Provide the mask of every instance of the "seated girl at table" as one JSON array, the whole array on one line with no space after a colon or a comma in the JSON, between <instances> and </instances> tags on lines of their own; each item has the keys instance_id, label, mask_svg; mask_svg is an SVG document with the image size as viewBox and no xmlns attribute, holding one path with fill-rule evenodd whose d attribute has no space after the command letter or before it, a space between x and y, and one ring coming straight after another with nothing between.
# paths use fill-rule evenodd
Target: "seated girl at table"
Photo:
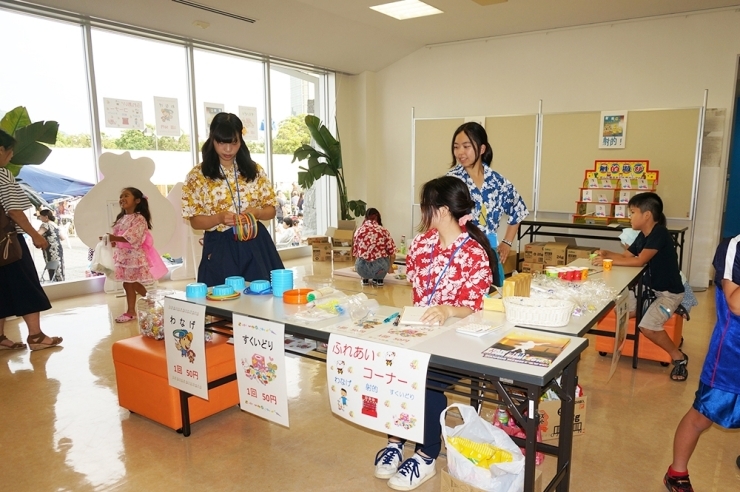
<instances>
[{"instance_id":1,"label":"seated girl at table","mask_svg":"<svg viewBox=\"0 0 740 492\"><path fill-rule=\"evenodd\" d=\"M462 318L482 309L483 296L489 292L498 272L497 260L484 233L471 221L474 204L465 183L456 177L447 176L428 181L421 190L421 223L419 228L422 233L413 240L406 259L407 277L412 285L414 306L429 306L421 320L431 324L442 324L450 317ZM426 384L437 386L435 390L426 389L424 444L416 444L415 454L403 462L403 440L390 435L386 446L377 453L375 461L375 477L388 480L389 487L396 490L413 490L436 474L435 462L441 448L441 436L440 415L448 405L443 390L455 380L445 383L429 380Z\"/></svg>"}]
</instances>

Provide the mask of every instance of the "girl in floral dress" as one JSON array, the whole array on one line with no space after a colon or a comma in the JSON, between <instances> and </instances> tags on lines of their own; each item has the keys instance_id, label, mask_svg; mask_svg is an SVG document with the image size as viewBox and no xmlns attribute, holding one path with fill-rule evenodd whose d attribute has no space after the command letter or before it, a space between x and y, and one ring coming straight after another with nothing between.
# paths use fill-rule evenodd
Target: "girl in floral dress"
<instances>
[{"instance_id":1,"label":"girl in floral dress","mask_svg":"<svg viewBox=\"0 0 740 492\"><path fill-rule=\"evenodd\" d=\"M264 170L251 159L250 153L243 139L244 128L240 119L232 113L219 113L212 120L208 139L202 147L202 163L188 172L182 193L183 217L189 220L191 227L197 230L205 230L202 257L198 270L197 280L211 286L223 284L227 276L243 276L247 281L270 280L270 271L284 268L276 247L266 228L260 221L271 221L276 215L277 199L273 188ZM240 234L248 224L250 234Z\"/></svg>"},{"instance_id":2,"label":"girl in floral dress","mask_svg":"<svg viewBox=\"0 0 740 492\"><path fill-rule=\"evenodd\" d=\"M113 231L109 236L109 240L114 247L113 252L116 280L122 282L126 294L127 310L114 320L119 323L129 322L136 318L135 300L137 294L145 296L147 291L144 285L152 283L155 279L152 273L153 266L150 258L157 258L162 262L153 247L153 242L149 230L152 226L148 200L138 188L129 187L123 189L119 198L121 210L113 225ZM159 272L162 265L157 265L155 269Z\"/></svg>"},{"instance_id":3,"label":"girl in floral dress","mask_svg":"<svg viewBox=\"0 0 740 492\"><path fill-rule=\"evenodd\" d=\"M47 264L51 261L59 261L59 266L54 270L49 270L49 276L51 281L59 282L65 280L64 271L64 262L63 251L60 228L55 222L55 218L53 212L47 209L44 209L39 212L39 218L42 224L37 231L48 240L49 247L42 250L44 258Z\"/></svg>"},{"instance_id":4,"label":"girl in floral dress","mask_svg":"<svg viewBox=\"0 0 740 492\"><path fill-rule=\"evenodd\" d=\"M482 309L483 296L490 291L492 283L498 279L498 267L497 260L485 235L471 219L474 205L467 186L462 180L452 176L445 176L426 182L421 191L421 233L413 240L406 259L407 277L412 284L413 302L415 306L429 306L420 319L429 324L442 324L450 317L462 318ZM389 487L396 490L413 490L436 474L435 461L441 449L441 434L440 415L448 405L443 389L456 382L448 376L434 373L434 379L426 380L424 444L417 443L413 457L403 461L403 440L390 435L387 445L377 453L375 463L375 477L389 480ZM450 383L436 381L446 378ZM428 389L431 384L440 389Z\"/></svg>"},{"instance_id":5,"label":"girl in floral dress","mask_svg":"<svg viewBox=\"0 0 740 492\"><path fill-rule=\"evenodd\" d=\"M382 286L386 275L389 271L395 257L395 244L388 230L383 227L380 212L374 208L369 208L366 212L365 219L362 225L355 231L353 240L352 253L356 260L355 269L362 279L362 285L369 285L371 281L374 285Z\"/></svg>"}]
</instances>

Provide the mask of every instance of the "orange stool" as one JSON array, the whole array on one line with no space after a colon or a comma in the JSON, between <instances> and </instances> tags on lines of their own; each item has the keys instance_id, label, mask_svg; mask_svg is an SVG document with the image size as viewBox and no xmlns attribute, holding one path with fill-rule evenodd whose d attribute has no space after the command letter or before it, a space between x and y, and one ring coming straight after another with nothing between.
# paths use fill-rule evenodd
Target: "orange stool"
<instances>
[{"instance_id":1,"label":"orange stool","mask_svg":"<svg viewBox=\"0 0 740 492\"><path fill-rule=\"evenodd\" d=\"M190 434L190 423L200 420L239 403L238 389L236 380L234 352L233 346L227 343L228 337L213 333L213 342L206 342L206 356L209 384L218 380L222 385L209 389L209 400L182 393L169 385L164 342L141 336L137 336L115 342L112 348L120 406L183 433L186 436Z\"/></svg>"},{"instance_id":2,"label":"orange stool","mask_svg":"<svg viewBox=\"0 0 740 492\"><path fill-rule=\"evenodd\" d=\"M670 356L662 349L653 343L644 336L641 335L638 352L638 358L657 361L666 366L672 362ZM682 335L683 317L675 314L664 324L664 329L677 347L681 343ZM614 346L614 337L596 336L596 349L601 355L612 354ZM601 330L614 332L616 328L616 318L614 309L612 309L602 320L598 322L597 329ZM626 340L622 355L631 357L634 352L634 341L630 340ZM635 334L635 318L630 318L628 323L628 334Z\"/></svg>"}]
</instances>

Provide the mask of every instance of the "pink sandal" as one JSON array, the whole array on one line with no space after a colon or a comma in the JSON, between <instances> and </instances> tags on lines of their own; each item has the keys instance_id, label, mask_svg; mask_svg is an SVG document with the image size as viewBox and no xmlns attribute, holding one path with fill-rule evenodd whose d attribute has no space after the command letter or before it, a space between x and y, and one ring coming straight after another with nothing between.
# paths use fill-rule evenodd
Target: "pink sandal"
<instances>
[{"instance_id":1,"label":"pink sandal","mask_svg":"<svg viewBox=\"0 0 740 492\"><path fill-rule=\"evenodd\" d=\"M136 319L136 316L131 315L127 313L124 313L115 319L115 322L120 323L126 323Z\"/></svg>"}]
</instances>

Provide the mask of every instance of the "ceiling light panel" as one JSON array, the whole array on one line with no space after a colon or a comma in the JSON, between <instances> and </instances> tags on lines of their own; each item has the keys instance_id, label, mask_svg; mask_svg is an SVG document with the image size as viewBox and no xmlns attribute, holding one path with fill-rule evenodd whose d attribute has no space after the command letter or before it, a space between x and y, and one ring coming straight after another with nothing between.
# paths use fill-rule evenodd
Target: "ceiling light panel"
<instances>
[{"instance_id":1,"label":"ceiling light panel","mask_svg":"<svg viewBox=\"0 0 740 492\"><path fill-rule=\"evenodd\" d=\"M418 0L403 0L370 7L371 9L399 20L404 20L414 18L444 13L442 11L425 3Z\"/></svg>"}]
</instances>

